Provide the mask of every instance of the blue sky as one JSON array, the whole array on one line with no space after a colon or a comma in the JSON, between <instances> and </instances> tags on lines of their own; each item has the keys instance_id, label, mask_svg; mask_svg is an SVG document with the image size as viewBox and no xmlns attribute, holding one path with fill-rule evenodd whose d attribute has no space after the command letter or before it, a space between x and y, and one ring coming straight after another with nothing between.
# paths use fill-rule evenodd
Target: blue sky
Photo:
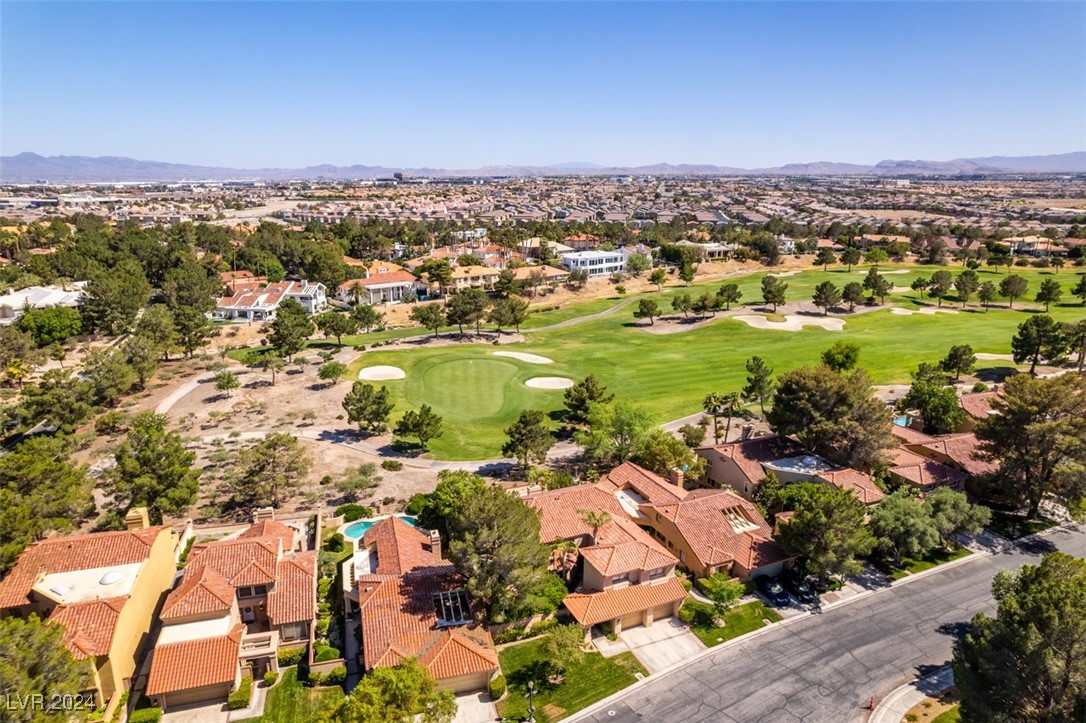
<instances>
[{"instance_id":1,"label":"blue sky","mask_svg":"<svg viewBox=\"0 0 1086 723\"><path fill-rule=\"evenodd\" d=\"M387 3L5 2L0 4L1 153L104 155L245 168L326 163L468 168L491 164L549 164L576 161L621 165L690 162L752 167L822 160L870 163L886 158L945 160L958 157L1043 154L1086 149L1086 3L785 2L753 3Z\"/></svg>"}]
</instances>

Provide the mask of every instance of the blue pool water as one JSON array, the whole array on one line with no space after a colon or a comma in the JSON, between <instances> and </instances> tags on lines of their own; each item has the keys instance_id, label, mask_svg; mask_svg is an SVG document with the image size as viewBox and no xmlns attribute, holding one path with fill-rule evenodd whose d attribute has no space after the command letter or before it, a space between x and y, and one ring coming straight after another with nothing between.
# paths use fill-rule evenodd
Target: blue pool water
<instances>
[{"instance_id":1,"label":"blue pool water","mask_svg":"<svg viewBox=\"0 0 1086 723\"><path fill-rule=\"evenodd\" d=\"M344 529L343 535L350 539L360 539L371 526L381 520L366 520L355 522ZM406 515L397 515L395 516L413 526L418 527L416 518Z\"/></svg>"}]
</instances>

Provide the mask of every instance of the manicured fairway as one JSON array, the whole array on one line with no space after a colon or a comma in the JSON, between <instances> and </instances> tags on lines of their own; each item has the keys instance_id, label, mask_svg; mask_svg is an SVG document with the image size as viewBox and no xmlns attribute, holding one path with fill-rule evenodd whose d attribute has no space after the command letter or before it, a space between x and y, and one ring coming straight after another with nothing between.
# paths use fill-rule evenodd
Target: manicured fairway
<instances>
[{"instance_id":1,"label":"manicured fairway","mask_svg":"<svg viewBox=\"0 0 1086 723\"><path fill-rule=\"evenodd\" d=\"M1002 304L986 312L972 305L963 311L954 299L943 300L943 308L958 309L960 314L891 315L890 306L914 309L934 304L911 291L891 295L884 310L843 316L846 327L838 332L809 327L797 332L755 329L724 316L696 329L665 335L650 334L635 326L631 309L557 330L529 332L527 343L502 348L540 354L554 359L544 374L580 378L592 372L613 392L648 408L660 423L699 411L702 397L709 391L739 391L745 382L745 361L754 355L762 356L777 373L802 365L818 363L820 353L837 339L854 341L861 345L860 364L870 372L875 384L906 383L919 362L937 362L953 344L968 343L978 352L1007 354L1016 326L1040 309L1034 303L1019 299L1012 311ZM434 458L473 459L499 456L504 429L525 408L552 410L562 407L563 392L527 389L522 381L545 372L540 367L490 356L493 345L471 345L394 351L372 351L363 356L364 365L389 364L404 368L408 379L386 383L398 402L393 418L424 402L433 405L445 418L445 436L431 443ZM1030 269L1014 269L1030 280L1029 300L1045 277L1057 279L1065 289L1064 302L1050 311L1057 320L1072 321L1086 317L1086 312L1069 293L1078 278L1079 269L1064 269L1059 275ZM861 273L832 270L812 270L787 278L789 300L807 300L816 284L828 278L839 285L862 278ZM648 294L669 310L671 296L717 289L720 281L708 285L678 288ZM742 303L760 306L759 274L735 279L744 293ZM899 287L907 287L917 275L930 276L932 268L910 269L908 273L887 276ZM980 269L981 280L998 282L1004 273ZM1009 361L980 361L980 369L1007 366ZM594 301L588 313L601 310Z\"/></svg>"}]
</instances>

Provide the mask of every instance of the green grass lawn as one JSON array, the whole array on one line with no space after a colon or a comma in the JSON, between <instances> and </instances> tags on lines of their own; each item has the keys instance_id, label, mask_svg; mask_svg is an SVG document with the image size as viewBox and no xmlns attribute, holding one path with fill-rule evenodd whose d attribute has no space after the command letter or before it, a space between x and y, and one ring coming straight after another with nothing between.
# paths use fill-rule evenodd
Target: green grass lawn
<instances>
[{"instance_id":1,"label":"green grass lawn","mask_svg":"<svg viewBox=\"0 0 1086 723\"><path fill-rule=\"evenodd\" d=\"M810 326L799 332L755 329L725 316L693 329L673 334L651 334L636 326L631 306L612 315L556 330L529 332L526 343L504 348L551 357L556 363L544 366L492 358L490 344L366 352L363 365L391 364L405 369L407 380L386 382L396 403L392 422L409 409L429 402L445 418L444 435L430 443L433 458L456 460L499 457L505 430L523 409L534 408L549 412L562 407L562 392L527 389L522 382L533 376L562 376L579 379L593 372L611 391L643 406L661 423L699 411L706 392L740 390L745 382L745 361L754 355L764 357L777 374L799 366L818 363L821 352L838 339L855 342L861 346L860 365L869 371L876 384L906 383L919 362L937 363L952 345L968 343L978 352L1007 354L1016 327L1040 307L1021 299L1011 311L1004 302L986 312L978 308L963 309L951 298L942 304L958 314L894 315L887 308L856 315L843 314L845 329L837 333ZM1051 308L1052 316L1063 322L1086 317L1086 310L1069 293L1081 273L1080 269L1049 270L1015 269L1030 281L1030 299L1043 279L1054 278L1064 287L1064 302ZM815 286L828 278L839 286L862 279L866 269L833 267L828 271L813 269L786 278L788 300L809 300ZM619 298L593 300L531 315L526 329L603 311L621 302ZM639 296L656 299L667 314L675 294L714 291L724 282L718 280L689 287L673 286ZM761 307L760 281L765 272L726 280L738 284L743 294L740 304ZM883 271L902 269L908 273L886 275L897 287L908 287L917 276L931 277L933 267L882 267ZM913 310L935 304L911 290L893 294L886 303ZM361 343L421 333L415 329L351 337ZM1005 272L979 269L980 280L999 283ZM978 361L980 370L1011 366L1009 361ZM349 372L353 379L362 363L358 361ZM956 275L963 268L948 268Z\"/></svg>"},{"instance_id":2,"label":"green grass lawn","mask_svg":"<svg viewBox=\"0 0 1086 723\"><path fill-rule=\"evenodd\" d=\"M972 553L965 547L956 547L951 550L937 548L919 559L903 558L900 565L894 565L892 561L888 560L876 562L876 566L888 575L894 580L900 579L910 574L915 574L954 560L967 556Z\"/></svg>"},{"instance_id":3,"label":"green grass lawn","mask_svg":"<svg viewBox=\"0 0 1086 723\"><path fill-rule=\"evenodd\" d=\"M702 626L691 624L691 631L707 646L711 647L766 626L764 621L777 622L781 619L778 613L760 601L756 601L737 606L729 610L724 616L725 625L721 627L713 626ZM711 609L710 605L689 598L683 606L700 607Z\"/></svg>"},{"instance_id":4,"label":"green grass lawn","mask_svg":"<svg viewBox=\"0 0 1086 723\"><path fill-rule=\"evenodd\" d=\"M933 719L931 723L957 723L961 720L960 711L960 706L957 705L945 711Z\"/></svg>"},{"instance_id":5,"label":"green grass lawn","mask_svg":"<svg viewBox=\"0 0 1086 723\"><path fill-rule=\"evenodd\" d=\"M254 723L294 723L298 721L315 721L324 709L333 705L343 698L343 690L338 687L305 687L297 679L297 668L292 668L285 671L280 682L267 692L264 715L250 720Z\"/></svg>"},{"instance_id":6,"label":"green grass lawn","mask_svg":"<svg viewBox=\"0 0 1086 723\"><path fill-rule=\"evenodd\" d=\"M567 670L562 683L555 687L547 682L544 674L539 680L531 674L533 667L544 661L541 649L542 641L532 641L506 648L499 653L501 668L509 684L509 695L497 704L500 717L526 718L528 703L526 692L527 679L533 679L539 691L534 698L536 719L542 723L555 721L584 708L636 682L635 673L649 674L631 653L624 653L608 659L595 652L586 655L582 663Z\"/></svg>"}]
</instances>

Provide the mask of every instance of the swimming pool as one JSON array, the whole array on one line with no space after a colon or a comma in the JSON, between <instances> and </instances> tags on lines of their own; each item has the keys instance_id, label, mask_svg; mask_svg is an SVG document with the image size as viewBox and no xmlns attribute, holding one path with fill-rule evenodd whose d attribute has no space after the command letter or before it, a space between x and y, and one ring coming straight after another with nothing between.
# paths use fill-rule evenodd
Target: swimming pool
<instances>
[{"instance_id":1,"label":"swimming pool","mask_svg":"<svg viewBox=\"0 0 1086 723\"><path fill-rule=\"evenodd\" d=\"M380 517L367 520L359 521L348 525L343 531L344 537L354 540L362 538L367 530L374 524L387 517ZM395 516L413 526L418 527L416 518L408 515L397 515Z\"/></svg>"}]
</instances>

